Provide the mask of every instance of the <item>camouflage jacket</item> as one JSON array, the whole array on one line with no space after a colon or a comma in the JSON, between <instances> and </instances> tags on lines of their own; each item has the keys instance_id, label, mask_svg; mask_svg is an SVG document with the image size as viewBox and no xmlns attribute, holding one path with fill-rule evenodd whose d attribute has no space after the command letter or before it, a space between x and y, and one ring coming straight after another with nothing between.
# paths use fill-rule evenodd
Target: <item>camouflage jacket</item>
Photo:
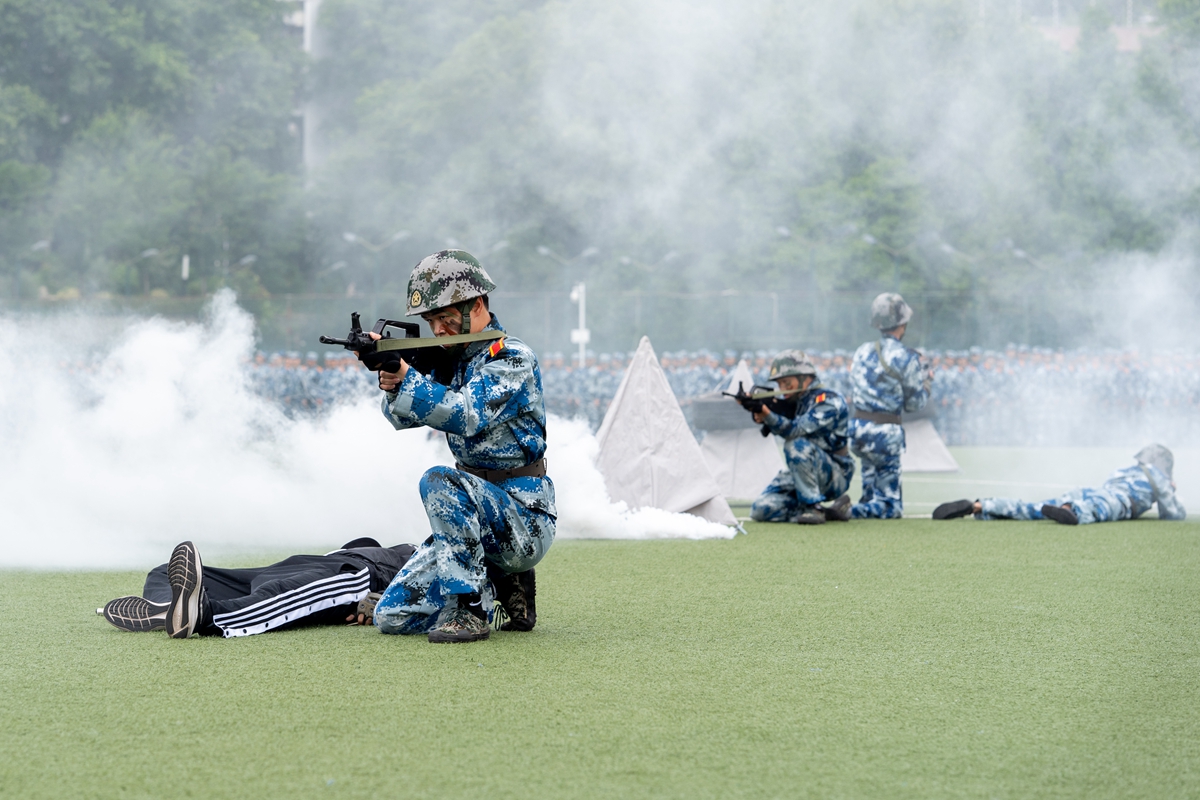
<instances>
[{"instance_id":1,"label":"camouflage jacket","mask_svg":"<svg viewBox=\"0 0 1200 800\"><path fill-rule=\"evenodd\" d=\"M437 383L411 368L396 392L385 395L382 405L384 415L397 430L425 426L444 432L456 461L468 467L492 469L526 466L543 457L546 449L546 421L541 373L536 355L526 344L511 336L501 340L476 342L466 345L449 386ZM499 485L525 507L556 515L553 486L548 478L519 477L502 481ZM503 330L493 313L486 329Z\"/></svg>"},{"instance_id":2,"label":"camouflage jacket","mask_svg":"<svg viewBox=\"0 0 1200 800\"><path fill-rule=\"evenodd\" d=\"M805 437L827 452L835 452L847 447L848 440L849 408L840 394L815 382L799 398L796 416L791 419L771 411L763 420L770 431L788 441Z\"/></svg>"},{"instance_id":3,"label":"camouflage jacket","mask_svg":"<svg viewBox=\"0 0 1200 800\"><path fill-rule=\"evenodd\" d=\"M862 345L855 352L850 372L854 408L876 413L899 414L903 411L914 412L923 409L930 396L930 385L921 366L919 354L891 336L883 336L879 342L869 342ZM885 363L880 363L881 352Z\"/></svg>"},{"instance_id":4,"label":"camouflage jacket","mask_svg":"<svg viewBox=\"0 0 1200 800\"><path fill-rule=\"evenodd\" d=\"M1186 510L1176 497L1170 480L1159 468L1149 465L1135 465L1117 470L1106 480L1103 488L1117 497L1124 505L1130 519L1137 518L1158 503L1158 518L1166 520L1182 520L1186 518ZM1125 515L1117 514L1118 518Z\"/></svg>"}]
</instances>

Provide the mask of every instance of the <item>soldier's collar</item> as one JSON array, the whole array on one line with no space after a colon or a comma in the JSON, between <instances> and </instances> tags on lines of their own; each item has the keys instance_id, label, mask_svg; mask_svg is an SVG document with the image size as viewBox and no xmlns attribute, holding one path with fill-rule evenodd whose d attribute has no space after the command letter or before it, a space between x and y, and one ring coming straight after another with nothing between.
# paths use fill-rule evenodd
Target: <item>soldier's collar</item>
<instances>
[{"instance_id":1,"label":"soldier's collar","mask_svg":"<svg viewBox=\"0 0 1200 800\"><path fill-rule=\"evenodd\" d=\"M492 345L494 341L488 340L475 342L465 345L463 353L463 360L469 360ZM506 331L498 321L494 313L490 313L490 320L483 330L496 330L504 332Z\"/></svg>"}]
</instances>

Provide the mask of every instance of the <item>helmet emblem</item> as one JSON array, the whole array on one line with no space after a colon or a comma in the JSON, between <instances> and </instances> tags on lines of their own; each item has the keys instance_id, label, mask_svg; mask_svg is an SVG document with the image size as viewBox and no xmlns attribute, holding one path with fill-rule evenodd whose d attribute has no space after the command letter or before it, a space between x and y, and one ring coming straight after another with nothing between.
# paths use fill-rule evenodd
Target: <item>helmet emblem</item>
<instances>
[{"instance_id":1,"label":"helmet emblem","mask_svg":"<svg viewBox=\"0 0 1200 800\"><path fill-rule=\"evenodd\" d=\"M411 295L409 305L414 308L420 306L422 300L422 296L420 290L414 290Z\"/></svg>"}]
</instances>

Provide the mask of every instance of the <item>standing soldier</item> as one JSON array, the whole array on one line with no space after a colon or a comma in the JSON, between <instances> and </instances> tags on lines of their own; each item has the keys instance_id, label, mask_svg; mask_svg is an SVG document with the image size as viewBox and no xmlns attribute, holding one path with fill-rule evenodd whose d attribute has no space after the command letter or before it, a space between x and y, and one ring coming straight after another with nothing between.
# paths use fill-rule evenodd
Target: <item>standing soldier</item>
<instances>
[{"instance_id":1,"label":"standing soldier","mask_svg":"<svg viewBox=\"0 0 1200 800\"><path fill-rule=\"evenodd\" d=\"M488 639L492 589L509 619L500 629L530 631L536 622L534 568L550 547L555 534L556 513L554 487L545 472L546 438L542 380L536 355L523 341L508 337L452 346L453 372L445 386L401 362L397 373L379 372L379 385L386 393L382 406L384 415L397 430L425 426L444 432L456 462L455 468L436 466L425 472L418 487L433 531L383 593L375 609L375 625L386 634L427 634L430 642L467 642ZM425 258L414 268L408 284L407 315L421 315L437 337L488 330L503 331L495 315L490 313L487 293L496 287L478 261L463 250L445 250Z\"/></svg>"},{"instance_id":2,"label":"standing soldier","mask_svg":"<svg viewBox=\"0 0 1200 800\"><path fill-rule=\"evenodd\" d=\"M843 398L837 393L822 386L818 380L815 365L801 350L787 350L779 354L772 364L769 377L783 392L794 393L797 411L790 417L771 411L764 403L753 419L784 439L785 469L780 471L752 506L751 516L754 521L823 524L827 519L845 521L849 519L850 499L846 493L855 468L847 446L849 411ZM817 504L836 498L835 502L826 509Z\"/></svg>"},{"instance_id":3,"label":"standing soldier","mask_svg":"<svg viewBox=\"0 0 1200 800\"><path fill-rule=\"evenodd\" d=\"M898 293L882 293L872 303L872 326L882 331L880 340L862 344L855 353L850 371L854 410L850 425L851 450L862 460L862 498L850 509L853 518L901 518L903 509L901 483L900 455L904 448L905 438L900 416L902 411L914 412L923 409L929 397L933 373L922 369L919 353L900 344L913 311Z\"/></svg>"}]
</instances>

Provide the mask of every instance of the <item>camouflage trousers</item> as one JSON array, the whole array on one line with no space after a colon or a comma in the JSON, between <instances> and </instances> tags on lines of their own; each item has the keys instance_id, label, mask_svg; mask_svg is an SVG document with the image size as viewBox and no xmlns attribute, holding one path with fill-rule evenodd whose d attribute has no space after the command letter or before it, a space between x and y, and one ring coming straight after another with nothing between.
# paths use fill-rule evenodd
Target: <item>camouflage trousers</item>
<instances>
[{"instance_id":1,"label":"camouflage trousers","mask_svg":"<svg viewBox=\"0 0 1200 800\"><path fill-rule=\"evenodd\" d=\"M880 518L884 519L901 518L903 509L900 458L905 442L903 427L898 424L882 424L856 418L849 420L851 451L860 458L862 463L862 495L859 502L851 507L852 518Z\"/></svg>"},{"instance_id":2,"label":"camouflage trousers","mask_svg":"<svg viewBox=\"0 0 1200 800\"><path fill-rule=\"evenodd\" d=\"M787 468L780 471L751 506L751 518L756 521L769 522L791 522L810 507L824 501L833 500L846 492L853 474L853 460L847 456L833 456L808 440L802 438L785 442L784 451Z\"/></svg>"},{"instance_id":3,"label":"camouflage trousers","mask_svg":"<svg viewBox=\"0 0 1200 800\"><path fill-rule=\"evenodd\" d=\"M438 466L426 471L420 482L420 493L433 531L389 585L376 605L374 623L384 634L422 634L436 627L443 610L457 608L456 595L479 593L490 615L494 595L486 576L486 560L511 573L525 571L538 563L552 544L555 533L555 519L547 513L525 508L499 487L483 479L452 468Z\"/></svg>"},{"instance_id":4,"label":"camouflage trousers","mask_svg":"<svg viewBox=\"0 0 1200 800\"><path fill-rule=\"evenodd\" d=\"M1021 500L1004 498L984 498L980 500L982 512L975 517L982 520L1008 519L1023 520L1038 520L1045 519L1040 510L1043 505L1060 506L1070 502L1080 524L1115 521L1130 518L1128 498L1122 498L1115 492L1105 489L1084 488L1073 490L1062 496L1035 503L1029 503Z\"/></svg>"}]
</instances>

